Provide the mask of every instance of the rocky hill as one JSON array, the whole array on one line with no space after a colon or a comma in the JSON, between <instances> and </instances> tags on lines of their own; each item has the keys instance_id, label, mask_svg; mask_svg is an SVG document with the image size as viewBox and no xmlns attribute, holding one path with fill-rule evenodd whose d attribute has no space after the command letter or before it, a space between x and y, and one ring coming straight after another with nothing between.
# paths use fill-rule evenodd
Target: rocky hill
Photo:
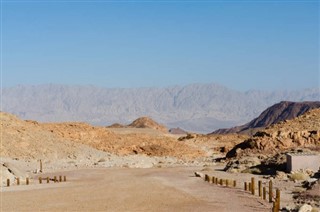
<instances>
[{"instance_id":1,"label":"rocky hill","mask_svg":"<svg viewBox=\"0 0 320 212\"><path fill-rule=\"evenodd\" d=\"M171 156L179 158L193 158L201 155L202 153L196 149L189 146L171 137L164 134L159 134L157 130L154 134L146 133L139 131L131 131L127 133L117 133L104 127L95 127L85 123L47 123L42 125L46 130L50 131L61 138L86 145L87 145L96 149L122 156L127 155L142 154L150 156Z\"/></svg>"},{"instance_id":2,"label":"rocky hill","mask_svg":"<svg viewBox=\"0 0 320 212\"><path fill-rule=\"evenodd\" d=\"M132 123L128 125L128 127L141 128L148 128L158 130L163 132L166 133L168 132L168 130L165 126L158 123L151 119L152 118L146 117L140 117L132 122Z\"/></svg>"},{"instance_id":3,"label":"rocky hill","mask_svg":"<svg viewBox=\"0 0 320 212\"><path fill-rule=\"evenodd\" d=\"M153 129L159 131L160 131L163 133L168 133L168 129L163 125L158 123L152 119L148 117L142 117L138 118L131 123L127 125L119 124L120 123L115 123L109 126L106 127L111 129L116 128L142 128Z\"/></svg>"},{"instance_id":4,"label":"rocky hill","mask_svg":"<svg viewBox=\"0 0 320 212\"><path fill-rule=\"evenodd\" d=\"M283 101L268 108L264 111L256 118L244 125L239 126L227 129L220 129L212 133L216 134L239 133L253 133L262 128L268 127L269 126L280 122L285 120L289 120L301 115L306 112L312 109L316 108L320 108L320 101L310 102L295 102Z\"/></svg>"},{"instance_id":5,"label":"rocky hill","mask_svg":"<svg viewBox=\"0 0 320 212\"><path fill-rule=\"evenodd\" d=\"M145 133L141 131L131 131L128 133L117 133L112 131L105 127L96 127L86 123L76 122L52 123L39 123L35 121L24 121L10 114L1 112L1 130L2 132L0 153L2 157L33 159L50 158L50 160L61 159L86 159L94 157L100 157L103 152L108 153L115 154L120 156L131 155L166 156L170 156L183 159L195 158L203 155L202 151L186 144L169 135L161 133L157 130L153 133Z\"/></svg>"},{"instance_id":6,"label":"rocky hill","mask_svg":"<svg viewBox=\"0 0 320 212\"><path fill-rule=\"evenodd\" d=\"M38 159L49 158L54 160L59 159L71 158L76 159L86 158L98 152L95 150L86 146L80 145L62 138L58 136L50 131L44 129L41 124L35 121L24 121L19 119L15 116L10 114L1 112L0 114L1 120L1 146L0 151L1 157L6 157L24 159Z\"/></svg>"},{"instance_id":7,"label":"rocky hill","mask_svg":"<svg viewBox=\"0 0 320 212\"><path fill-rule=\"evenodd\" d=\"M297 91L254 91L240 92L215 84L191 84L191 85L160 88L135 88L127 89L105 88L90 86L45 85L30 86L24 85L2 89L2 109L7 112L15 114L24 119L29 119L44 122L62 122L66 121L85 122L95 125L109 125L115 123L129 124L137 117L147 116L164 124L169 128L174 128L179 127L188 131L211 132L215 129L224 128L233 126L248 122L259 115L264 109L275 103L283 100L292 101L315 101L320 99L320 93L318 88L308 89Z\"/></svg>"},{"instance_id":8,"label":"rocky hill","mask_svg":"<svg viewBox=\"0 0 320 212\"><path fill-rule=\"evenodd\" d=\"M320 109L316 109L310 110L302 115L295 118L291 120L286 120L270 126L263 130L259 131L252 137L237 145L231 150L227 154L227 158L234 157L241 157L242 155L246 155L254 153L260 153L265 155L269 153L275 153L294 148L307 148L319 151L320 145Z\"/></svg>"},{"instance_id":9,"label":"rocky hill","mask_svg":"<svg viewBox=\"0 0 320 212\"><path fill-rule=\"evenodd\" d=\"M188 132L180 128L173 128L169 129L169 131L171 134L182 135L188 134Z\"/></svg>"}]
</instances>

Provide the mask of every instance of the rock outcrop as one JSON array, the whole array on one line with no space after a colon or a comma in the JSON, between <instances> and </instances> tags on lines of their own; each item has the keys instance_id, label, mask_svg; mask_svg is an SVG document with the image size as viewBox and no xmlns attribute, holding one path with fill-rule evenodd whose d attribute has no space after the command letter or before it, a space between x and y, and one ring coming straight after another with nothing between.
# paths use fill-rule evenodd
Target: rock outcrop
<instances>
[{"instance_id":1,"label":"rock outcrop","mask_svg":"<svg viewBox=\"0 0 320 212\"><path fill-rule=\"evenodd\" d=\"M286 120L279 123L271 126L262 131L258 131L255 135L241 143L237 145L231 150L227 153L226 158L237 157L251 153L274 153L293 148L298 148L320 149L320 109L315 109L307 112L306 113L291 120Z\"/></svg>"}]
</instances>

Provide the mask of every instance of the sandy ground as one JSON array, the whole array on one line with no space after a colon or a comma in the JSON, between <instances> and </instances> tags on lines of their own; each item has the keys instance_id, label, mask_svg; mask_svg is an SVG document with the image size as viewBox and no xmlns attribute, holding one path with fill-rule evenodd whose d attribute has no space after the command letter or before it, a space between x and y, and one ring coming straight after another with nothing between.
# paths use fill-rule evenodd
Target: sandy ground
<instances>
[{"instance_id":1,"label":"sandy ground","mask_svg":"<svg viewBox=\"0 0 320 212\"><path fill-rule=\"evenodd\" d=\"M162 168L140 169L115 168L84 169L72 171L66 171L58 173L43 174L43 176L66 175L68 182L44 184L40 185L34 181L28 186L24 185L8 187L2 187L1 198L1 211L201 211L245 211L270 211L271 205L255 196L250 195L241 188L227 188L209 184L200 178L194 177L194 170L200 168L184 167L177 167L173 168Z\"/></svg>"}]
</instances>

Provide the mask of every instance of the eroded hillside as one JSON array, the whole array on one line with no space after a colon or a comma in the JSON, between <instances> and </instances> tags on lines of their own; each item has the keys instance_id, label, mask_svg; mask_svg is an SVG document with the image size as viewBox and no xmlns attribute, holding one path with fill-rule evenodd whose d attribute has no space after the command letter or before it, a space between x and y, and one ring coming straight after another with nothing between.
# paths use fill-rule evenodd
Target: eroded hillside
<instances>
[{"instance_id":1,"label":"eroded hillside","mask_svg":"<svg viewBox=\"0 0 320 212\"><path fill-rule=\"evenodd\" d=\"M81 157L88 157L96 153L92 152L84 151L84 148L90 149L90 151L98 150L122 156L125 155L132 155L141 154L149 156L170 156L182 159L193 159L205 155L202 151L195 147L190 146L182 141L178 141L175 137L151 129L147 132L132 129L128 132L121 132L113 131L105 127L95 127L85 123L74 122L60 123L40 123L33 121L23 121L12 115L5 113L1 113L2 140L1 145L1 156L5 157L20 158L53 158L57 159L62 158L76 158L81 155Z\"/></svg>"},{"instance_id":2,"label":"eroded hillside","mask_svg":"<svg viewBox=\"0 0 320 212\"><path fill-rule=\"evenodd\" d=\"M24 121L17 118L17 117L7 113L2 112L0 113L1 123L1 147L0 151L1 157L7 157L25 159L39 159L43 158L58 159L71 158L69 159L84 158L91 156L89 155L100 154L96 150L83 145L80 145L62 138L51 132L44 129L38 122L32 121Z\"/></svg>"}]
</instances>

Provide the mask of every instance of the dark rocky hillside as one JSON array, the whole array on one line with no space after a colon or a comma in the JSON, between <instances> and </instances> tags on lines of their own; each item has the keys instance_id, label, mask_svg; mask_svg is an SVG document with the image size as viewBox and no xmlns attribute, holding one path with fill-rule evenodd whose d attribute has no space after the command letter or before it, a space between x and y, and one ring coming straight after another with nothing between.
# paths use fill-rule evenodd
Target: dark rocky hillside
<instances>
[{"instance_id":1,"label":"dark rocky hillside","mask_svg":"<svg viewBox=\"0 0 320 212\"><path fill-rule=\"evenodd\" d=\"M261 113L261 115L254 119L250 122L244 125L238 126L232 128L226 129L220 129L212 133L215 134L240 133L249 133L255 132L255 129L259 129L267 127L273 124L275 124L285 120L289 120L301 115L310 110L316 108L320 108L320 101L308 102L295 102L283 101L270 107Z\"/></svg>"}]
</instances>

